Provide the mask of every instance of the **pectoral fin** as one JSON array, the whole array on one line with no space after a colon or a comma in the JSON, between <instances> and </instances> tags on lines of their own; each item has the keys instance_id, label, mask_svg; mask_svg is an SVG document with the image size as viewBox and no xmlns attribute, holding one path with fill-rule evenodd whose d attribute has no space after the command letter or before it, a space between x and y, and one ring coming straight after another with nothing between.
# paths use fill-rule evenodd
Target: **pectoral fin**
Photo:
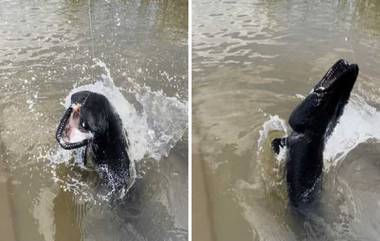
<instances>
[{"instance_id":1,"label":"pectoral fin","mask_svg":"<svg viewBox=\"0 0 380 241\"><path fill-rule=\"evenodd\" d=\"M275 154L279 154L280 150L280 148L284 148L286 145L287 141L287 137L283 137L285 138L276 138L272 141L271 145L272 143L272 148Z\"/></svg>"}]
</instances>

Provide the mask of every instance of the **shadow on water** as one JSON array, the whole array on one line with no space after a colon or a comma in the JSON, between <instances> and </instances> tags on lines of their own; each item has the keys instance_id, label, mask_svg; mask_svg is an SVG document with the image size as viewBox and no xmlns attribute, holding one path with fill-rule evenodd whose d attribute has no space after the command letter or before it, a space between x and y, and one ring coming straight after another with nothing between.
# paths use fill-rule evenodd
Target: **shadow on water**
<instances>
[{"instance_id":1,"label":"shadow on water","mask_svg":"<svg viewBox=\"0 0 380 241\"><path fill-rule=\"evenodd\" d=\"M0 220L0 233L2 234L3 238L7 240L12 241L16 240L16 235L15 231L13 227L14 226L13 213L13 209L11 201L9 197L10 193L10 183L8 167L5 161L7 158L7 154L6 147L0 136L0 197L1 195L0 204L0 213L2 214ZM0 133L3 128L0 122ZM0 105L0 110L2 110L4 106Z\"/></svg>"}]
</instances>

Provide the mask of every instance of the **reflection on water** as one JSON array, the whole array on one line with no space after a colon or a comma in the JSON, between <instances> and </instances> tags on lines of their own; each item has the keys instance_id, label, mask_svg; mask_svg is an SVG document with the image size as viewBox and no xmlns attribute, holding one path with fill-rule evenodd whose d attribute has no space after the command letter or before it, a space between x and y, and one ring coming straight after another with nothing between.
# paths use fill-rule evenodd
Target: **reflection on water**
<instances>
[{"instance_id":1,"label":"reflection on water","mask_svg":"<svg viewBox=\"0 0 380 241\"><path fill-rule=\"evenodd\" d=\"M5 0L1 2L0 15L0 214L0 231L6 240L48 241L55 240L144 240L187 240L187 141L186 126L187 74L187 1L153 1L147 0L109 1L57 1L41 2L9 1ZM133 121L129 127L145 125L149 127L148 133L130 131L141 141L146 141L146 148L153 147L150 154L140 148L136 159L136 185L126 198L113 202L99 198L95 174L78 165L76 156L59 148L54 138L55 130L64 110L64 99L73 89L86 85L99 83L112 76L117 90L117 106L122 110L132 111ZM170 115L174 109L177 113L176 118L165 118L165 114ZM161 118L156 118L159 111ZM120 113L128 117L128 113Z\"/></svg>"},{"instance_id":2,"label":"reflection on water","mask_svg":"<svg viewBox=\"0 0 380 241\"><path fill-rule=\"evenodd\" d=\"M380 58L380 4L375 0L358 1L354 0L342 1L338 0L322 1L210 1L194 0L193 5L193 69L193 161L196 180L193 187L207 193L207 199L201 199L194 195L194 213L193 232L204 240L272 240L376 240L379 234L380 214L378 210L379 194L377 190L380 183L378 179L379 132L376 126L380 104L378 82ZM322 190L319 201L303 210L292 210L287 203L286 183L284 182L282 157L274 157L269 144L273 138L284 135L287 127L283 125L302 96L306 95L314 84L338 58L345 58L360 65L360 74L350 102L325 151L325 167ZM197 230L202 230L201 234L197 234Z\"/></svg>"}]
</instances>

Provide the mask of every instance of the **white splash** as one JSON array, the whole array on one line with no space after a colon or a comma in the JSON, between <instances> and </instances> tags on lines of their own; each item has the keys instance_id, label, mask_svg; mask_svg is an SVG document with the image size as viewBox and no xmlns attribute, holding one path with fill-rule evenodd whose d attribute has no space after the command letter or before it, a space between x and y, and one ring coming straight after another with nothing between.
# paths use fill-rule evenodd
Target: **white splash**
<instances>
[{"instance_id":1,"label":"white splash","mask_svg":"<svg viewBox=\"0 0 380 241\"><path fill-rule=\"evenodd\" d=\"M331 165L336 166L340 160L341 160L352 150L361 143L365 143L371 139L374 141L380 140L380 129L378 125L380 122L380 112L373 107L366 103L364 99L354 93L351 97L349 102L345 108L343 115L342 115L338 124L330 137L327 141L324 152L325 166L328 169Z\"/></svg>"},{"instance_id":2,"label":"white splash","mask_svg":"<svg viewBox=\"0 0 380 241\"><path fill-rule=\"evenodd\" d=\"M82 148L71 150L66 150L62 148L57 149L59 150L53 150L55 151L47 152L45 155L41 154L41 158L49 160L53 165L53 166L56 164L67 163L74 157L75 164L79 165L83 167L83 163L84 162L80 161L82 157L82 153L84 150L84 148Z\"/></svg>"},{"instance_id":3,"label":"white splash","mask_svg":"<svg viewBox=\"0 0 380 241\"><path fill-rule=\"evenodd\" d=\"M77 92L86 90L98 93L104 95L112 104L122 119L123 125L127 132L130 143L130 158L136 161L140 160L145 157L149 157L158 160L168 155L171 148L181 139L187 128L187 103L184 103L174 97L168 97L164 95L162 91L153 91L146 87L139 87L135 85L136 90L130 92L142 106L142 111L138 112L134 106L126 100L120 90L114 84L109 70L103 62L98 61L97 65L105 69L107 75L102 75L100 81L73 89L65 99L65 107L69 108L71 95Z\"/></svg>"},{"instance_id":4,"label":"white splash","mask_svg":"<svg viewBox=\"0 0 380 241\"><path fill-rule=\"evenodd\" d=\"M286 122L277 115L272 116L271 114L270 117L268 121L264 122L262 129L259 132L259 136L257 149L257 153L258 153L263 150L262 149L266 140L267 139L270 132L275 131L280 131L285 133L284 136L287 136L288 134L287 126Z\"/></svg>"}]
</instances>

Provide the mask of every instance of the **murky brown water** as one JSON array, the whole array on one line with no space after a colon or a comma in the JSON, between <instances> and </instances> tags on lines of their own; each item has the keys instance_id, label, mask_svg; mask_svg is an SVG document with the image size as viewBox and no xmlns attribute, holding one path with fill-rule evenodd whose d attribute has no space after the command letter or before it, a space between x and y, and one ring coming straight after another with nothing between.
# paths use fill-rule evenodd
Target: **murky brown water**
<instances>
[{"instance_id":1,"label":"murky brown water","mask_svg":"<svg viewBox=\"0 0 380 241\"><path fill-rule=\"evenodd\" d=\"M0 204L0 227L1 239L23 241L82 240L187 240L187 191L187 100L187 1L151 1L147 0L107 1L1 1L0 16ZM72 152L64 152L57 144L54 137L56 127L64 111L62 103L72 89L86 84L101 83L112 77L115 84L128 102L137 109L135 126L149 126L150 140L143 133L138 138L157 149L151 150L135 150L142 158L136 161L137 180L135 188L126 199L113 202L99 198L96 187L91 185L92 173L74 164ZM117 106L125 102L114 99ZM120 93L114 89L111 94Z\"/></svg>"},{"instance_id":2,"label":"murky brown water","mask_svg":"<svg viewBox=\"0 0 380 241\"><path fill-rule=\"evenodd\" d=\"M221 1L193 0L193 191L193 231L195 240L378 240L380 232L380 178L379 114L380 102L379 93L380 35L380 2L372 0L353 1ZM277 161L270 148L270 139L285 133L284 123L302 95L306 95L314 84L337 59L342 57L359 64L360 74L351 99L338 126L327 144L324 161L325 165L322 194L316 203L297 213L287 206L287 197L281 162Z\"/></svg>"}]
</instances>

